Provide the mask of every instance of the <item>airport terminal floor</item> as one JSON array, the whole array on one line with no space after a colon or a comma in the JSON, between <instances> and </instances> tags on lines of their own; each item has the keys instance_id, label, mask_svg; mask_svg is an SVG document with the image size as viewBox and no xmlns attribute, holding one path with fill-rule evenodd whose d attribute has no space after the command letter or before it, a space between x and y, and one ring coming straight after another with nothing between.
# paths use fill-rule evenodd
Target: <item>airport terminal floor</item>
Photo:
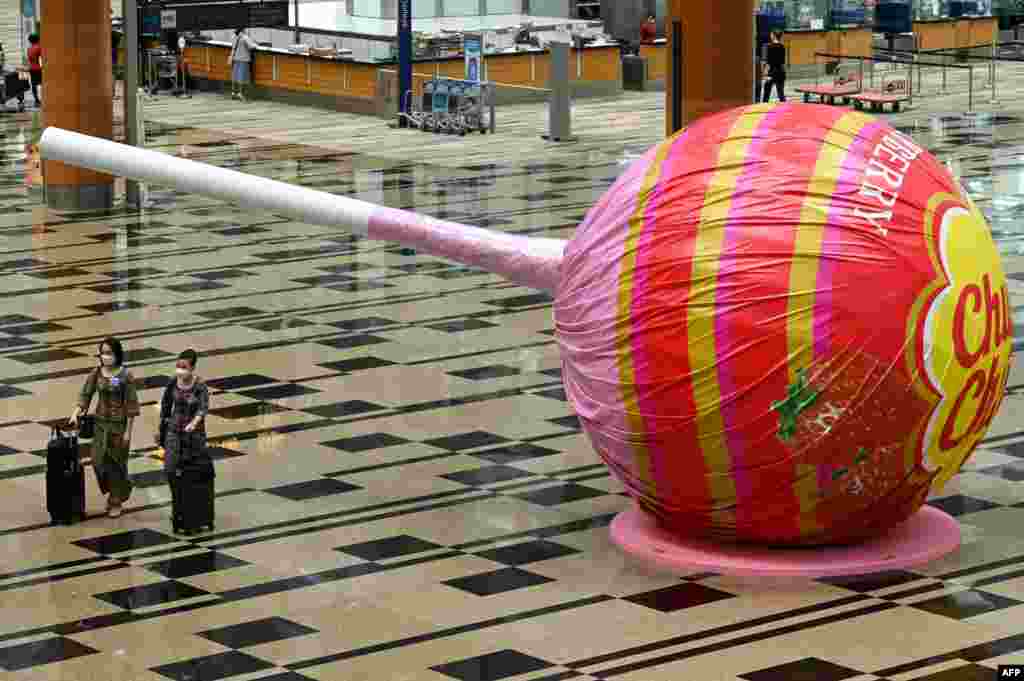
<instances>
[{"instance_id":1,"label":"airport terminal floor","mask_svg":"<svg viewBox=\"0 0 1024 681\"><path fill-rule=\"evenodd\" d=\"M606 679L629 681L990 681L999 663L1024 663L1024 402L1019 367L986 442L960 475L930 501L962 522L964 545L952 555L919 569L851 578L798 581L662 574L622 554L609 540L609 521L630 503L584 437L563 393L549 296L416 251L156 187L145 211L70 216L49 212L27 193L24 147L32 113L0 116L0 574L0 681L206 681L228 678L238 681L540 681ZM492 229L565 239L630 160L662 137L663 95L633 92L619 99L577 101L574 145L542 142L543 105L500 109L498 135L459 138L390 130L380 120L267 102L240 103L211 94L146 101L147 146L213 164ZM108 518L91 472L87 470L88 521L51 528L44 501L45 451L51 423L68 416L102 338L122 338L142 403L128 467L136 489L120 518ZM1024 113L1007 74L1004 102L989 115L964 116L959 98L928 98L890 119L954 168L1011 252L1024 216ZM163 383L187 346L199 351L198 373L210 384L209 438L216 465L216 529L190 538L172 533L169 494L152 437ZM1012 254L1005 259L1015 310L1024 306L1024 261Z\"/></svg>"}]
</instances>

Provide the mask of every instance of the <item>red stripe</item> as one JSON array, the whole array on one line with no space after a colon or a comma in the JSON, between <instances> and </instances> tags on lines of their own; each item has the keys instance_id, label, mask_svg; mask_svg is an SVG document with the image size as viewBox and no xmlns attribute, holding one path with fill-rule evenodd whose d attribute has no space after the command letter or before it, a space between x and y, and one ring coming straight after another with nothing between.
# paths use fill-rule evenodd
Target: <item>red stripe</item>
<instances>
[{"instance_id":1,"label":"red stripe","mask_svg":"<svg viewBox=\"0 0 1024 681\"><path fill-rule=\"evenodd\" d=\"M680 388L680 382L691 374L685 318L689 297L695 231L700 223L706 191L716 169L720 143L742 113L741 108L704 120L687 132L685 143L678 146L666 160L653 205L648 208L646 226L638 246L632 313L634 366L638 394L659 501L667 512L686 512L686 527L678 517L672 518L674 529L691 534L707 529L710 496L694 421L695 407L692 390Z\"/></svg>"}]
</instances>

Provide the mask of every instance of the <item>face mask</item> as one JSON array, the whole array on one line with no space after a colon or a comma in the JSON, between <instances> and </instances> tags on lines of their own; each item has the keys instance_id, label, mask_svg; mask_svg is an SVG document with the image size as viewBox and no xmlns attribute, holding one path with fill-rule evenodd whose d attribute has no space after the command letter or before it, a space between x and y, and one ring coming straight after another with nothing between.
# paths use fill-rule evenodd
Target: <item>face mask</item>
<instances>
[{"instance_id":1,"label":"face mask","mask_svg":"<svg viewBox=\"0 0 1024 681\"><path fill-rule=\"evenodd\" d=\"M183 368L176 368L176 374L180 377L186 377L191 375L191 371L187 369Z\"/></svg>"},{"instance_id":2,"label":"face mask","mask_svg":"<svg viewBox=\"0 0 1024 681\"><path fill-rule=\"evenodd\" d=\"M102 354L100 357L103 365L108 366L112 366L114 363L114 356L110 354Z\"/></svg>"}]
</instances>

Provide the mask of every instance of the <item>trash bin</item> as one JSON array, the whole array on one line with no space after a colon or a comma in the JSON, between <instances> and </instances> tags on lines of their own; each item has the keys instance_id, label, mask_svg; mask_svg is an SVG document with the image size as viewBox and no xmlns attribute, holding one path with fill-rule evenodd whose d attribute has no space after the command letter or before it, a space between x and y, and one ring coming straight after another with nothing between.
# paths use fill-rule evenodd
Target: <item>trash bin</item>
<instances>
[{"instance_id":1,"label":"trash bin","mask_svg":"<svg viewBox=\"0 0 1024 681\"><path fill-rule=\"evenodd\" d=\"M631 90L642 91L646 89L647 73L647 59L637 55L627 55L622 57L623 75L623 87L627 90Z\"/></svg>"}]
</instances>

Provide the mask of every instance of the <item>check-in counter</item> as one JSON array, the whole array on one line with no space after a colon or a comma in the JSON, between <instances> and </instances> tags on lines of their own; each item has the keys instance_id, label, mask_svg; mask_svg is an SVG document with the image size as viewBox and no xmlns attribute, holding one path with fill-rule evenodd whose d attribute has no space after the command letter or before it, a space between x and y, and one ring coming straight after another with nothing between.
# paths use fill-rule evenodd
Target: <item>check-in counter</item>
<instances>
[{"instance_id":1,"label":"check-in counter","mask_svg":"<svg viewBox=\"0 0 1024 681\"><path fill-rule=\"evenodd\" d=\"M918 47L923 50L944 49L958 49L991 44L998 39L998 19L994 17L967 17L956 19L943 19L916 21L913 25L913 31L918 37Z\"/></svg>"},{"instance_id":2,"label":"check-in counter","mask_svg":"<svg viewBox=\"0 0 1024 681\"><path fill-rule=\"evenodd\" d=\"M861 27L838 30L792 30L784 32L783 39L787 55L787 65L794 76L813 75L813 69L823 61L817 54L838 54L854 57L872 57L872 28Z\"/></svg>"},{"instance_id":3,"label":"check-in counter","mask_svg":"<svg viewBox=\"0 0 1024 681\"><path fill-rule=\"evenodd\" d=\"M397 106L396 77L397 64L393 61L364 61L327 56L296 54L285 50L261 49L254 52L252 75L254 96L326 107L340 111L380 115L387 115ZM545 99L550 69L550 53L543 48L486 55L484 79L497 84L498 103ZM619 45L607 42L570 50L570 85L575 96L595 96L616 94L622 91L622 77ZM201 89L223 90L230 84L229 45L224 43L191 43L184 52L192 80ZM460 56L415 61L414 68L417 83L431 77L464 78L464 59Z\"/></svg>"}]
</instances>

